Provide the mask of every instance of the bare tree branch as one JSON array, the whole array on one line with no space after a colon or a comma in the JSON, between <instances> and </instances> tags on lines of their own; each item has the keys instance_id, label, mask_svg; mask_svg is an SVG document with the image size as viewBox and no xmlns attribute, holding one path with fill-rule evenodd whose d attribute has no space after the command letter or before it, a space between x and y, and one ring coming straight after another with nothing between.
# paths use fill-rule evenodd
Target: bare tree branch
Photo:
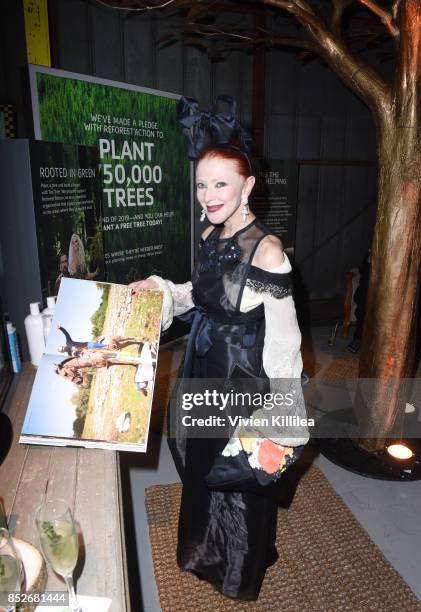
<instances>
[{"instance_id":1,"label":"bare tree branch","mask_svg":"<svg viewBox=\"0 0 421 612\"><path fill-rule=\"evenodd\" d=\"M256 44L263 41L265 39L259 39L258 37L254 37L250 35L242 34L238 32L230 31L225 31L220 29L213 26L209 26L202 24L199 25L193 22L185 25L189 26L193 26L187 29L201 35L208 37L215 37L215 36L242 41L250 42Z\"/></svg>"},{"instance_id":2,"label":"bare tree branch","mask_svg":"<svg viewBox=\"0 0 421 612\"><path fill-rule=\"evenodd\" d=\"M263 0L263 3L268 4L272 4L278 8L282 8L294 15L296 11L300 11L308 13L314 16L314 12L311 6L304 0L277 0L271 1Z\"/></svg>"},{"instance_id":3,"label":"bare tree branch","mask_svg":"<svg viewBox=\"0 0 421 612\"><path fill-rule=\"evenodd\" d=\"M343 15L345 11L349 6L353 4L355 0L333 0L333 9L331 23L331 27L332 31L336 36L340 36L342 28L342 23Z\"/></svg>"},{"instance_id":4,"label":"bare tree branch","mask_svg":"<svg viewBox=\"0 0 421 612\"><path fill-rule=\"evenodd\" d=\"M402 5L400 14L402 30L407 34L401 38L396 76L396 107L401 115L398 119L399 125L407 127L416 126L419 121L419 116L421 92L421 54L420 43L421 21L421 8L418 0L407 0ZM414 172L419 183L421 172L421 161ZM417 140L409 140L410 144L419 150L419 135Z\"/></svg>"},{"instance_id":5,"label":"bare tree branch","mask_svg":"<svg viewBox=\"0 0 421 612\"><path fill-rule=\"evenodd\" d=\"M398 16L399 9L401 2L401 0L393 0L392 7L392 14L395 21L397 20Z\"/></svg>"},{"instance_id":6,"label":"bare tree branch","mask_svg":"<svg viewBox=\"0 0 421 612\"><path fill-rule=\"evenodd\" d=\"M351 51L338 33L334 31L321 15L317 14L306 0L261 0L261 4L284 10L301 24L308 36L301 39L281 36L272 40L273 44L300 48L318 54L335 71L345 84L364 100L378 121L384 123L390 115L392 106L391 86L373 69ZM193 19L184 29L192 34L195 30L198 35L213 37L222 36L243 45L267 45L269 42L240 28L231 27L229 31L218 29L214 26L197 22ZM190 0L148 0L147 4L138 0L120 0L118 8L130 9L130 5L136 11L159 9L167 6L191 8L200 4L209 7L223 5L223 2L194 2ZM336 31L339 27L344 12L352 0L333 0ZM99 0L104 4L116 6L118 0ZM360 3L374 5L371 0L358 0ZM237 2L239 10L247 9L242 2ZM383 11L382 16L387 21L388 16L392 20L391 15ZM235 2L231 5L235 12ZM201 10L197 14L203 14Z\"/></svg>"},{"instance_id":7,"label":"bare tree branch","mask_svg":"<svg viewBox=\"0 0 421 612\"><path fill-rule=\"evenodd\" d=\"M260 37L253 32L239 31L231 30L227 31L212 25L202 24L198 24L195 22L189 22L183 26L183 31L189 33L193 33L210 38L215 37L224 38L236 42L242 42L251 43L254 45L292 47L310 51L317 54L317 48L311 40L307 40L303 38L297 38L286 36L275 36L263 28L257 28L257 31L261 33Z\"/></svg>"},{"instance_id":8,"label":"bare tree branch","mask_svg":"<svg viewBox=\"0 0 421 612\"><path fill-rule=\"evenodd\" d=\"M391 114L392 102L391 87L376 71L351 52L341 38L335 35L321 19L314 14L305 2L300 1L272 0L263 0L264 4L285 10L296 18L311 37L313 43L318 53L338 75L355 93L361 97L371 110L378 121L385 122L387 116Z\"/></svg>"},{"instance_id":9,"label":"bare tree branch","mask_svg":"<svg viewBox=\"0 0 421 612\"><path fill-rule=\"evenodd\" d=\"M129 12L141 12L162 9L171 6L176 7L180 7L186 3L182 0L167 0L150 4L145 3L140 0L136 1L130 0L95 0L95 2L106 7Z\"/></svg>"},{"instance_id":10,"label":"bare tree branch","mask_svg":"<svg viewBox=\"0 0 421 612\"><path fill-rule=\"evenodd\" d=\"M359 3L363 5L379 17L392 36L395 38L399 38L399 29L394 22L393 15L379 6L372 0L358 0Z\"/></svg>"}]
</instances>

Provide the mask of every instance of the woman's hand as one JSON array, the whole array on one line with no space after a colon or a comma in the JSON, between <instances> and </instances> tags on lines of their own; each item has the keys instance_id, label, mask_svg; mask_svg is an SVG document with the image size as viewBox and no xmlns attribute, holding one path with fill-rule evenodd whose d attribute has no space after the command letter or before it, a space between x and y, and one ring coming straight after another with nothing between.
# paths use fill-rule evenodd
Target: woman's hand
<instances>
[{"instance_id":1,"label":"woman's hand","mask_svg":"<svg viewBox=\"0 0 421 612\"><path fill-rule=\"evenodd\" d=\"M146 280L142 280L134 282L129 285L131 287L133 295L138 295L141 291L146 290L159 290L159 285L154 280L150 279L144 279Z\"/></svg>"},{"instance_id":2,"label":"woman's hand","mask_svg":"<svg viewBox=\"0 0 421 612\"><path fill-rule=\"evenodd\" d=\"M98 266L94 272L89 272L89 270L86 274L86 278L87 280L91 280L93 279L100 274L100 270Z\"/></svg>"}]
</instances>

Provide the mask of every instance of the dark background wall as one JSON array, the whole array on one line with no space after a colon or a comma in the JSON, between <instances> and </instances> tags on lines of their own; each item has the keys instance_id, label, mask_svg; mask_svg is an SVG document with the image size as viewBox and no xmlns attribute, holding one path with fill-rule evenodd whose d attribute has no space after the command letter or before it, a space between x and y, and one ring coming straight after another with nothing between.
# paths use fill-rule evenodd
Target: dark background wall
<instances>
[{"instance_id":1,"label":"dark background wall","mask_svg":"<svg viewBox=\"0 0 421 612\"><path fill-rule=\"evenodd\" d=\"M179 41L170 46L162 46L158 41L175 26L171 13L153 12L143 13L127 18L124 11L112 10L92 0L54 0L49 3L52 57L53 67L146 86L197 98L203 107L209 107L218 94L232 94L238 102L240 120L260 133L263 155L267 158L300 160L296 254L297 270L308 297L313 301L334 300L338 306L345 287L345 274L348 269L359 264L370 245L376 203L376 150L374 125L368 110L340 81L334 73L317 59L303 63L295 53L284 50L271 51L257 58L243 51L227 51L219 61L212 61L208 54ZM19 136L31 135L30 117L27 113L29 100L24 81L26 59L21 0L4 0L1 26L2 54L0 65L0 102L13 104L18 111ZM286 28L282 20L267 19L268 29ZM390 65L384 64L381 70L390 72ZM368 60L376 62L374 54Z\"/></svg>"}]
</instances>

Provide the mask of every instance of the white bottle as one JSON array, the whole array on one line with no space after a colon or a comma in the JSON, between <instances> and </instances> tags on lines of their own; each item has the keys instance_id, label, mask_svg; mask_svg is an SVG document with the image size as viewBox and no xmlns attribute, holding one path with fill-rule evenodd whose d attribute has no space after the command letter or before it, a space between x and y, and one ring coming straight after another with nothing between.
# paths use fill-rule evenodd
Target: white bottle
<instances>
[{"instance_id":1,"label":"white bottle","mask_svg":"<svg viewBox=\"0 0 421 612\"><path fill-rule=\"evenodd\" d=\"M55 307L55 297L53 296L51 297L47 297L47 307L42 311L43 325L43 332L45 345L46 345L48 336L50 331L51 325Z\"/></svg>"},{"instance_id":2,"label":"white bottle","mask_svg":"<svg viewBox=\"0 0 421 612\"><path fill-rule=\"evenodd\" d=\"M34 366L38 366L45 348L42 317L39 308L39 303L30 303L30 314L26 317L24 322L29 348L31 362Z\"/></svg>"}]
</instances>

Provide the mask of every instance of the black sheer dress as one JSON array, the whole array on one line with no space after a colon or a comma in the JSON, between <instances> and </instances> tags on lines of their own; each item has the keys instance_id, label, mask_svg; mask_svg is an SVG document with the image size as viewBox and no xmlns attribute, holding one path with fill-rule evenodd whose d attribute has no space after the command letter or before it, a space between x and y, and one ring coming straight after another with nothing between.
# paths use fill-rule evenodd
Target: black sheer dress
<instances>
[{"instance_id":1,"label":"black sheer dress","mask_svg":"<svg viewBox=\"0 0 421 612\"><path fill-rule=\"evenodd\" d=\"M248 476L236 485L234 476L229 487L225 486L231 463L221 455L232 432L227 429L226 435L218 438L189 438L178 430L179 407L176 401L171 401L169 409L169 445L183 485L178 534L177 561L180 567L211 583L224 595L244 600L257 600L266 569L278 558L275 546L277 511L276 501L270 490L259 483L248 464ZM246 284L257 292L269 291L280 299L291 295L290 275L266 272L250 265L260 241L271 232L256 219L229 239L218 239L222 228L217 226L201 244L198 261L192 277L192 295L195 308L189 314L193 324L179 378L231 379L250 377L267 378L261 362L265 337L265 313L263 303L245 313L240 311L240 305ZM298 456L300 449L294 449L294 456L290 462ZM222 474L220 488L217 482Z\"/></svg>"}]
</instances>

